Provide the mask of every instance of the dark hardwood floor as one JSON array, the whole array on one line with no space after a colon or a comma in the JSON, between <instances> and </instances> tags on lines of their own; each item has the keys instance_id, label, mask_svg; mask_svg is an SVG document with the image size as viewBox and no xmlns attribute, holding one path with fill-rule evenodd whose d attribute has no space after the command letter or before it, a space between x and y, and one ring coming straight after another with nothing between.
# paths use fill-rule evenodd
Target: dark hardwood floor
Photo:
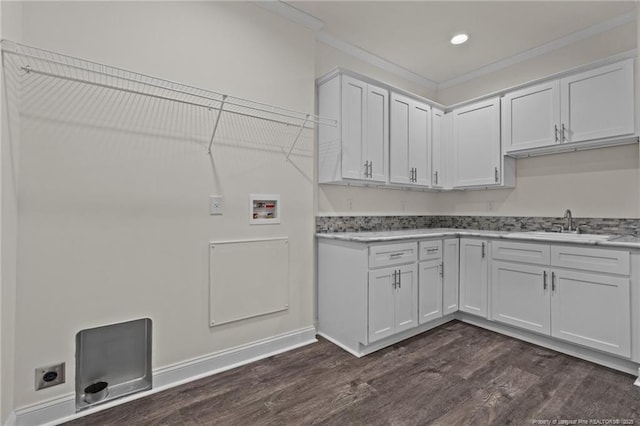
<instances>
[{"instance_id":1,"label":"dark hardwood floor","mask_svg":"<svg viewBox=\"0 0 640 426\"><path fill-rule=\"evenodd\" d=\"M300 425L316 424L337 425L529 425L544 421L585 421L589 424L623 424L624 419L640 425L640 388L633 387L635 377L463 323L455 321L360 359L322 339L317 343L162 392L67 423L73 425Z\"/></svg>"}]
</instances>

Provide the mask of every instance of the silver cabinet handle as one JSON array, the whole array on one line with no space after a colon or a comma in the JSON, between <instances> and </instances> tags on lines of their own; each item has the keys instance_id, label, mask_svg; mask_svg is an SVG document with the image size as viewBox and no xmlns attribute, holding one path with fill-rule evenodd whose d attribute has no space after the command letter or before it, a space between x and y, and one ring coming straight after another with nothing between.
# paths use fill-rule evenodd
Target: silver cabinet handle
<instances>
[{"instance_id":1,"label":"silver cabinet handle","mask_svg":"<svg viewBox=\"0 0 640 426\"><path fill-rule=\"evenodd\" d=\"M401 270L398 270L398 288L401 288Z\"/></svg>"},{"instance_id":2,"label":"silver cabinet handle","mask_svg":"<svg viewBox=\"0 0 640 426\"><path fill-rule=\"evenodd\" d=\"M396 253L390 254L390 258L392 259L397 258L403 255L405 253L401 252L400 253Z\"/></svg>"},{"instance_id":3,"label":"silver cabinet handle","mask_svg":"<svg viewBox=\"0 0 640 426\"><path fill-rule=\"evenodd\" d=\"M365 160L364 166L365 170L364 171L364 177L367 178L368 178L368 163L370 162L366 161Z\"/></svg>"},{"instance_id":4,"label":"silver cabinet handle","mask_svg":"<svg viewBox=\"0 0 640 426\"><path fill-rule=\"evenodd\" d=\"M562 142L566 140L567 140L565 136L565 132L566 130L565 125L563 122L561 129L561 140Z\"/></svg>"},{"instance_id":5,"label":"silver cabinet handle","mask_svg":"<svg viewBox=\"0 0 640 426\"><path fill-rule=\"evenodd\" d=\"M559 142L558 129L557 123L556 125L554 125L555 142Z\"/></svg>"},{"instance_id":6,"label":"silver cabinet handle","mask_svg":"<svg viewBox=\"0 0 640 426\"><path fill-rule=\"evenodd\" d=\"M484 259L485 257L485 242L482 242L481 249L481 258Z\"/></svg>"},{"instance_id":7,"label":"silver cabinet handle","mask_svg":"<svg viewBox=\"0 0 640 426\"><path fill-rule=\"evenodd\" d=\"M499 172L498 167L494 167L494 174L495 182L499 182Z\"/></svg>"},{"instance_id":8,"label":"silver cabinet handle","mask_svg":"<svg viewBox=\"0 0 640 426\"><path fill-rule=\"evenodd\" d=\"M393 280L392 285L394 289L396 288L397 284L397 270L394 270L393 273Z\"/></svg>"},{"instance_id":9,"label":"silver cabinet handle","mask_svg":"<svg viewBox=\"0 0 640 426\"><path fill-rule=\"evenodd\" d=\"M435 183L437 186L438 182L438 172L437 170L434 174L435 179Z\"/></svg>"},{"instance_id":10,"label":"silver cabinet handle","mask_svg":"<svg viewBox=\"0 0 640 426\"><path fill-rule=\"evenodd\" d=\"M444 277L444 263L443 261L440 265L440 273L441 277L445 278Z\"/></svg>"},{"instance_id":11,"label":"silver cabinet handle","mask_svg":"<svg viewBox=\"0 0 640 426\"><path fill-rule=\"evenodd\" d=\"M543 289L546 290L547 290L548 285L547 284L547 270L543 271Z\"/></svg>"},{"instance_id":12,"label":"silver cabinet handle","mask_svg":"<svg viewBox=\"0 0 640 426\"><path fill-rule=\"evenodd\" d=\"M417 168L413 168L413 182L417 182Z\"/></svg>"},{"instance_id":13,"label":"silver cabinet handle","mask_svg":"<svg viewBox=\"0 0 640 426\"><path fill-rule=\"evenodd\" d=\"M373 172L372 161L369 161L369 178L372 178L373 176Z\"/></svg>"},{"instance_id":14,"label":"silver cabinet handle","mask_svg":"<svg viewBox=\"0 0 640 426\"><path fill-rule=\"evenodd\" d=\"M555 281L555 272L552 272L552 292L555 292L556 288Z\"/></svg>"}]
</instances>

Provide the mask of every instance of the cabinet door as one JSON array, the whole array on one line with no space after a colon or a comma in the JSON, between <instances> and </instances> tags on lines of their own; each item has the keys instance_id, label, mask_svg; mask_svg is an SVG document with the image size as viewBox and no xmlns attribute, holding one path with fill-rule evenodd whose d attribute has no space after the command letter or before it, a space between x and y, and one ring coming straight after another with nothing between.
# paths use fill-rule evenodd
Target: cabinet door
<instances>
[{"instance_id":1,"label":"cabinet door","mask_svg":"<svg viewBox=\"0 0 640 426\"><path fill-rule=\"evenodd\" d=\"M500 98L493 98L457 109L453 111L453 157L454 187L461 187L491 185L496 185L500 183L501 152L500 147Z\"/></svg>"},{"instance_id":2,"label":"cabinet door","mask_svg":"<svg viewBox=\"0 0 640 426\"><path fill-rule=\"evenodd\" d=\"M458 311L458 305L459 271L459 240L456 238L443 240L443 264L442 268L443 282L443 316Z\"/></svg>"},{"instance_id":3,"label":"cabinet door","mask_svg":"<svg viewBox=\"0 0 640 426\"><path fill-rule=\"evenodd\" d=\"M632 134L635 130L634 121L634 90L633 59L624 61L568 77L561 80L561 107L562 123L564 127L563 140L567 142L574 142Z\"/></svg>"},{"instance_id":4,"label":"cabinet door","mask_svg":"<svg viewBox=\"0 0 640 426\"><path fill-rule=\"evenodd\" d=\"M419 323L422 324L441 317L442 315L442 260L431 260L431 261L420 262L418 275L419 283L418 289L419 305Z\"/></svg>"},{"instance_id":5,"label":"cabinet door","mask_svg":"<svg viewBox=\"0 0 640 426\"><path fill-rule=\"evenodd\" d=\"M367 84L357 80L348 76L342 76L342 110L341 115L342 137L342 177L352 179L360 179L364 178L365 172L364 148L366 131L365 126L367 91Z\"/></svg>"},{"instance_id":6,"label":"cabinet door","mask_svg":"<svg viewBox=\"0 0 640 426\"><path fill-rule=\"evenodd\" d=\"M551 318L552 326L552 336L593 348L625 357L630 357L630 321L630 296L629 279L598 274L560 270L552 270L552 295L551 300L552 314Z\"/></svg>"},{"instance_id":7,"label":"cabinet door","mask_svg":"<svg viewBox=\"0 0 640 426\"><path fill-rule=\"evenodd\" d=\"M448 121L443 111L432 107L432 149L431 186L434 188L443 188L445 184L445 174L447 154L447 141L448 130L447 125Z\"/></svg>"},{"instance_id":8,"label":"cabinet door","mask_svg":"<svg viewBox=\"0 0 640 426\"><path fill-rule=\"evenodd\" d=\"M392 93L391 97L390 166L390 182L412 185L429 186L430 180L430 163L429 152L431 137L431 110L430 106L404 96Z\"/></svg>"},{"instance_id":9,"label":"cabinet door","mask_svg":"<svg viewBox=\"0 0 640 426\"><path fill-rule=\"evenodd\" d=\"M509 93L502 98L501 102L502 124L502 141L505 152L551 145L560 142L560 85L559 80L549 82Z\"/></svg>"},{"instance_id":10,"label":"cabinet door","mask_svg":"<svg viewBox=\"0 0 640 426\"><path fill-rule=\"evenodd\" d=\"M388 92L384 89L379 88L371 85L367 85L366 100L366 106L365 159L370 162L370 175L367 180L382 182L386 182L388 178L388 161L389 139L389 113Z\"/></svg>"},{"instance_id":11,"label":"cabinet door","mask_svg":"<svg viewBox=\"0 0 640 426\"><path fill-rule=\"evenodd\" d=\"M415 264L403 266L398 268L399 273L398 280L395 290L395 326L394 331L397 333L409 329L418 325L418 289L417 268Z\"/></svg>"},{"instance_id":12,"label":"cabinet door","mask_svg":"<svg viewBox=\"0 0 640 426\"><path fill-rule=\"evenodd\" d=\"M414 170L414 176L413 184L421 186L429 186L431 178L431 161L429 152L431 147L431 108L427 105L414 100L411 110L410 128L409 163L409 168Z\"/></svg>"},{"instance_id":13,"label":"cabinet door","mask_svg":"<svg viewBox=\"0 0 640 426\"><path fill-rule=\"evenodd\" d=\"M487 242L483 240L467 239L460 239L460 310L466 312L481 316L486 318L488 305L487 300L488 289L487 260Z\"/></svg>"},{"instance_id":14,"label":"cabinet door","mask_svg":"<svg viewBox=\"0 0 640 426\"><path fill-rule=\"evenodd\" d=\"M492 320L548 335L551 331L550 275L547 269L540 266L528 265L493 260L491 268L492 302Z\"/></svg>"},{"instance_id":15,"label":"cabinet door","mask_svg":"<svg viewBox=\"0 0 640 426\"><path fill-rule=\"evenodd\" d=\"M368 279L368 333L369 343L376 341L391 335L394 333L395 319L395 311L396 273L399 268L385 268L385 269L370 271Z\"/></svg>"},{"instance_id":16,"label":"cabinet door","mask_svg":"<svg viewBox=\"0 0 640 426\"><path fill-rule=\"evenodd\" d=\"M409 149L410 141L410 118L412 106L409 98L393 93L391 93L391 102L390 141L390 182L395 183L406 184L410 183Z\"/></svg>"}]
</instances>

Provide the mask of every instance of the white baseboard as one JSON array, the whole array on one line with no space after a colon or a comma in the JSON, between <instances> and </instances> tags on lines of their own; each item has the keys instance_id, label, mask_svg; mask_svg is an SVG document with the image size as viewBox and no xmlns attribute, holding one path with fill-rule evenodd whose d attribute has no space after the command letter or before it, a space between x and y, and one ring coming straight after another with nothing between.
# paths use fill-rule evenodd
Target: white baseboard
<instances>
[{"instance_id":1,"label":"white baseboard","mask_svg":"<svg viewBox=\"0 0 640 426\"><path fill-rule=\"evenodd\" d=\"M313 326L275 336L189 360L154 370L153 375L153 389L106 403L79 413L75 413L75 395L71 394L27 407L20 408L10 415L5 426L25 426L54 425L88 415L186 383L281 353L316 342L316 331Z\"/></svg>"}]
</instances>

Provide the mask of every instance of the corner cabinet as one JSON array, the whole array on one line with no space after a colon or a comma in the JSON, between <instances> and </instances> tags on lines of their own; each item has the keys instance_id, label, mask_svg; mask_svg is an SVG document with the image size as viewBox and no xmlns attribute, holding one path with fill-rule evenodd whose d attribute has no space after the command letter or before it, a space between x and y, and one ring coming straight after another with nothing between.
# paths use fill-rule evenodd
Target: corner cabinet
<instances>
[{"instance_id":1,"label":"corner cabinet","mask_svg":"<svg viewBox=\"0 0 640 426\"><path fill-rule=\"evenodd\" d=\"M500 129L500 97L495 97L452 110L453 130L452 146L453 150L453 188L460 188L513 186L514 172L514 164L507 164L507 171L503 169L504 163L501 150Z\"/></svg>"},{"instance_id":2,"label":"corner cabinet","mask_svg":"<svg viewBox=\"0 0 640 426\"><path fill-rule=\"evenodd\" d=\"M450 175L452 150L451 149L451 113L447 114L442 110L434 107L432 110L432 152L431 161L431 187L435 189L451 189Z\"/></svg>"},{"instance_id":3,"label":"corner cabinet","mask_svg":"<svg viewBox=\"0 0 640 426\"><path fill-rule=\"evenodd\" d=\"M566 151L584 146L590 141L591 147L619 144L622 141L606 141L613 138L630 138L635 134L634 67L633 58L591 70L508 93L502 99L502 136L505 153L517 156Z\"/></svg>"},{"instance_id":4,"label":"corner cabinet","mask_svg":"<svg viewBox=\"0 0 640 426\"><path fill-rule=\"evenodd\" d=\"M431 161L432 119L430 106L417 100L392 92L390 100L390 183L428 187L431 183Z\"/></svg>"},{"instance_id":5,"label":"corner cabinet","mask_svg":"<svg viewBox=\"0 0 640 426\"><path fill-rule=\"evenodd\" d=\"M385 184L388 180L389 124L389 95L387 90L370 84L347 75L337 74L318 85L318 106L319 114L338 121L338 127L319 126L318 135L319 183L333 183L364 182Z\"/></svg>"}]
</instances>

